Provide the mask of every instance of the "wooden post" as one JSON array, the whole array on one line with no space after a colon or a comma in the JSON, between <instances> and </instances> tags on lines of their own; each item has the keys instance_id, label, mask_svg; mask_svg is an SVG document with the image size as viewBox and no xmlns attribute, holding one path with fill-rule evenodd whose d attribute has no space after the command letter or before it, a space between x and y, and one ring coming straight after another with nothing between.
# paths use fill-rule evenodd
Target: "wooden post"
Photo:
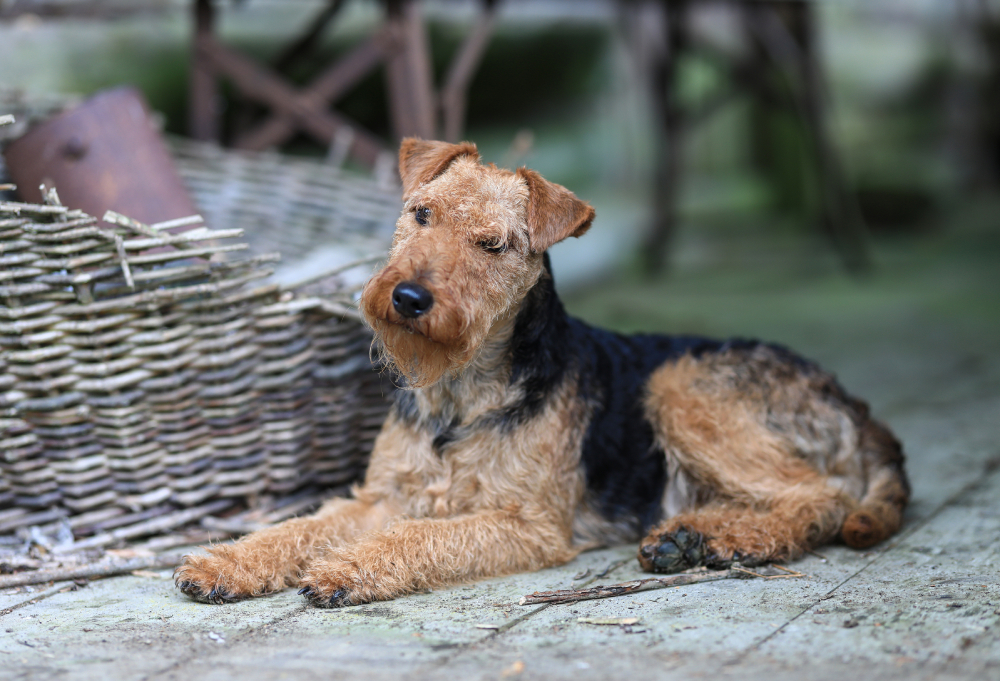
<instances>
[{"instance_id":1,"label":"wooden post","mask_svg":"<svg viewBox=\"0 0 1000 681\"><path fill-rule=\"evenodd\" d=\"M760 41L772 60L788 80L792 106L801 118L806 136L812 148L812 159L815 164L823 213L821 225L848 269L856 272L870 269L866 227L830 137L824 112L827 104L822 72L817 54L812 3L799 0L792 2L775 2L771 0L754 6L751 25L758 33Z\"/></svg>"},{"instance_id":2,"label":"wooden post","mask_svg":"<svg viewBox=\"0 0 1000 681\"><path fill-rule=\"evenodd\" d=\"M668 260L668 252L676 228L683 150L684 118L680 104L677 100L676 83L679 60L687 43L687 0L664 0L664 14L666 46L654 65L652 86L655 119L658 123L657 155L653 203L654 209L653 224L647 237L642 257L645 272L652 275L662 272Z\"/></svg>"},{"instance_id":3,"label":"wooden post","mask_svg":"<svg viewBox=\"0 0 1000 681\"><path fill-rule=\"evenodd\" d=\"M189 135L197 140L219 142L219 124L218 97L215 73L208 61L204 57L204 47L214 39L215 11L211 0L194 0L193 5L194 34L192 40L189 92Z\"/></svg>"},{"instance_id":4,"label":"wooden post","mask_svg":"<svg viewBox=\"0 0 1000 681\"><path fill-rule=\"evenodd\" d=\"M494 2L488 0L480 20L462 44L449 69L440 97L444 140L451 142L458 142L463 132L466 106L466 97L469 85L489 43L495 22L496 11Z\"/></svg>"},{"instance_id":5,"label":"wooden post","mask_svg":"<svg viewBox=\"0 0 1000 681\"><path fill-rule=\"evenodd\" d=\"M825 113L826 101L823 75L817 49L814 8L811 2L790 2L785 10L788 14L787 27L800 48L800 64L806 126L815 151L824 200L826 229L849 270L856 271L868 270L871 264L867 244L867 230L831 139ZM780 10L775 6L775 14Z\"/></svg>"},{"instance_id":6,"label":"wooden post","mask_svg":"<svg viewBox=\"0 0 1000 681\"><path fill-rule=\"evenodd\" d=\"M286 72L299 62L312 54L315 50L324 32L342 8L345 0L328 0L327 4L320 11L303 34L281 51L271 64L277 72Z\"/></svg>"},{"instance_id":7,"label":"wooden post","mask_svg":"<svg viewBox=\"0 0 1000 681\"><path fill-rule=\"evenodd\" d=\"M396 138L415 136L432 140L435 136L435 113L431 67L425 28L417 2L413 0L387 0L387 23L399 47L386 61L387 82L391 117Z\"/></svg>"}]
</instances>

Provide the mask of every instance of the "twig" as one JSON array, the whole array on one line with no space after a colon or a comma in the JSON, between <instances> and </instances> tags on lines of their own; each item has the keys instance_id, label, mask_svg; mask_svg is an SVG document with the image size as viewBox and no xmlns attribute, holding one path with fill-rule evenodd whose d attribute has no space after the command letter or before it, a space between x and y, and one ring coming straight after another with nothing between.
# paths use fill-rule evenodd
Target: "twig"
<instances>
[{"instance_id":1,"label":"twig","mask_svg":"<svg viewBox=\"0 0 1000 681\"><path fill-rule=\"evenodd\" d=\"M606 568L601 572L595 575L595 579L599 579L603 578L607 576L612 572L623 566L631 560L630 558L626 558L612 563Z\"/></svg>"},{"instance_id":2,"label":"twig","mask_svg":"<svg viewBox=\"0 0 1000 681\"><path fill-rule=\"evenodd\" d=\"M632 559L624 559L610 563L602 572L589 577L590 572L589 567L582 576L573 578L573 581L584 580L574 586L572 590L577 591L584 589L598 580L603 578L624 565L628 563Z\"/></svg>"},{"instance_id":3,"label":"twig","mask_svg":"<svg viewBox=\"0 0 1000 681\"><path fill-rule=\"evenodd\" d=\"M565 603L619 596L638 592L703 582L740 578L731 570L716 572L707 572L692 574L680 574L667 577L641 579L623 583L597 586L588 588L538 592L524 596L519 600L519 605L532 605L544 603Z\"/></svg>"},{"instance_id":4,"label":"twig","mask_svg":"<svg viewBox=\"0 0 1000 681\"><path fill-rule=\"evenodd\" d=\"M233 505L234 501L230 499L218 499L199 506L174 512L158 517L87 538L66 546L55 547L54 553L68 553L93 548L99 548L113 544L119 541L131 539L142 536L161 533L200 519L207 515L217 513Z\"/></svg>"},{"instance_id":5,"label":"twig","mask_svg":"<svg viewBox=\"0 0 1000 681\"><path fill-rule=\"evenodd\" d=\"M58 568L20 573L0 577L0 589L57 581L106 577L130 573L136 570L162 569L177 566L184 557L178 554L134 558L122 561L106 562L68 568Z\"/></svg>"},{"instance_id":6,"label":"twig","mask_svg":"<svg viewBox=\"0 0 1000 681\"><path fill-rule=\"evenodd\" d=\"M765 575L758 573L748 569L738 566L734 566L730 569L741 573L749 575L753 577L762 578L766 578Z\"/></svg>"},{"instance_id":7,"label":"twig","mask_svg":"<svg viewBox=\"0 0 1000 681\"><path fill-rule=\"evenodd\" d=\"M807 577L805 574L777 566L772 566L790 573L781 575L766 575L748 570L739 566L734 566L728 570L718 571L710 571L703 568L696 572L685 573L664 577L642 579L616 584L554 591L538 592L524 596L519 600L519 605L526 605L566 603L625 595L650 590L681 586L690 584L731 579L744 579L746 575L767 579Z\"/></svg>"},{"instance_id":8,"label":"twig","mask_svg":"<svg viewBox=\"0 0 1000 681\"><path fill-rule=\"evenodd\" d=\"M124 247L124 241L120 235L115 234L114 237L115 246L120 262L121 269L124 275L127 284L129 288L134 290L135 286Z\"/></svg>"},{"instance_id":9,"label":"twig","mask_svg":"<svg viewBox=\"0 0 1000 681\"><path fill-rule=\"evenodd\" d=\"M143 549L151 551L157 551L184 546L191 546L207 544L228 539L232 536L229 532L211 531L198 529L190 531L155 537L147 541L132 546L137 549Z\"/></svg>"},{"instance_id":10,"label":"twig","mask_svg":"<svg viewBox=\"0 0 1000 681\"><path fill-rule=\"evenodd\" d=\"M118 225L139 233L147 237L153 238L162 237L163 235L151 226L134 219L111 210L107 210L102 219L106 222ZM176 243L172 245L176 250L185 251L191 249L192 245L184 243Z\"/></svg>"},{"instance_id":11,"label":"twig","mask_svg":"<svg viewBox=\"0 0 1000 681\"><path fill-rule=\"evenodd\" d=\"M204 218L198 214L174 219L156 223L149 225L151 229L157 232L162 232L172 228L196 224L204 223Z\"/></svg>"},{"instance_id":12,"label":"twig","mask_svg":"<svg viewBox=\"0 0 1000 681\"><path fill-rule=\"evenodd\" d=\"M350 318L363 322L364 320L359 310L337 303L336 301L324 299L319 307L322 311L331 316L341 318Z\"/></svg>"},{"instance_id":13,"label":"twig","mask_svg":"<svg viewBox=\"0 0 1000 681\"><path fill-rule=\"evenodd\" d=\"M70 213L69 209L64 206L56 206L6 201L0 201L0 211L4 212L8 212L19 215L23 213L31 215L60 215Z\"/></svg>"},{"instance_id":14,"label":"twig","mask_svg":"<svg viewBox=\"0 0 1000 681\"><path fill-rule=\"evenodd\" d=\"M800 572L777 564L772 564L771 567L782 571L788 573L788 576L793 577L809 577L809 575ZM772 575L771 577L782 576L780 575Z\"/></svg>"},{"instance_id":15,"label":"twig","mask_svg":"<svg viewBox=\"0 0 1000 681\"><path fill-rule=\"evenodd\" d=\"M735 565L730 569L759 578L768 579L778 579L787 578L808 577L803 573L776 565L772 565L770 566L781 570L790 574L766 575Z\"/></svg>"},{"instance_id":16,"label":"twig","mask_svg":"<svg viewBox=\"0 0 1000 681\"><path fill-rule=\"evenodd\" d=\"M376 255L371 255L342 264L283 287L286 290L295 290L328 278L365 264L376 262L385 258L386 254L378 254Z\"/></svg>"},{"instance_id":17,"label":"twig","mask_svg":"<svg viewBox=\"0 0 1000 681\"><path fill-rule=\"evenodd\" d=\"M43 183L39 188L45 205L60 206L64 205L60 201L56 186L48 187Z\"/></svg>"}]
</instances>

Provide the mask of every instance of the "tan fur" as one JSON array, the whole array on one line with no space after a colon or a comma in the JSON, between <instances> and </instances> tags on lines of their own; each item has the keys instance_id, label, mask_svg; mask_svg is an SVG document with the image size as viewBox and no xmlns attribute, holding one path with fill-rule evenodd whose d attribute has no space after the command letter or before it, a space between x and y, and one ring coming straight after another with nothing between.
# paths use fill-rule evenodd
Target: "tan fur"
<instances>
[{"instance_id":1,"label":"tan fur","mask_svg":"<svg viewBox=\"0 0 1000 681\"><path fill-rule=\"evenodd\" d=\"M297 586L317 605L347 605L391 598L429 588L564 563L588 547L635 537L636 518L606 519L586 490L581 454L593 406L569 379L547 394L544 403L514 427L502 427L489 419L520 408L526 389L511 383L511 345L518 315L528 291L544 276L543 251L556 242L586 232L595 216L592 207L526 168L512 172L481 164L475 146L408 140L400 146L400 169L405 201L387 264L366 284L359 307L375 334L375 348L401 375L412 398L394 408L376 441L364 483L353 491L354 498L333 500L311 517L294 519L250 535L233 544L209 547L208 556L189 556L174 574L179 587L194 598L220 603ZM648 569L663 569L664 550L684 544L702 563L788 559L842 531L850 546L869 546L897 530L908 495L899 445L885 428L868 418L867 407L843 394L831 377L762 346L750 351L731 351L667 362L649 378L645 400L646 416L667 459L669 482L663 496L664 521L643 541L639 561ZM392 301L400 284L418 286L434 298L418 315Z\"/></svg>"},{"instance_id":2,"label":"tan fur","mask_svg":"<svg viewBox=\"0 0 1000 681\"><path fill-rule=\"evenodd\" d=\"M389 518L399 513L385 503L373 504L356 500L334 499L327 503L313 516L292 519L249 535L234 543L209 547L209 556L189 555L175 573L175 581L197 584L200 596L207 598L213 593L219 594L219 601L264 594L297 585L301 571L323 552L324 546L351 542L367 531L383 527Z\"/></svg>"},{"instance_id":3,"label":"tan fur","mask_svg":"<svg viewBox=\"0 0 1000 681\"><path fill-rule=\"evenodd\" d=\"M850 545L859 547L879 542L897 529L908 496L898 477L889 471L865 465L866 456L879 455L888 444L871 442L875 432L892 439L885 430L867 419L866 408L841 395L833 379L820 371L794 368L765 347L749 352L732 351L703 359L687 357L659 369L650 379L645 409L669 462L673 481L664 501L671 517L650 531L642 546L653 547L681 526L705 536L710 562L750 557L755 561L789 559L842 533ZM866 489L876 489L881 506L875 506L868 496L860 498ZM884 498L887 485L897 491L896 497ZM650 568L648 551L639 559ZM880 471L877 477L870 479L870 467Z\"/></svg>"},{"instance_id":4,"label":"tan fur","mask_svg":"<svg viewBox=\"0 0 1000 681\"><path fill-rule=\"evenodd\" d=\"M540 253L531 251L524 213L529 199L525 183L512 173L480 165L477 158L466 154L448 160L448 175L431 177L421 184L408 189L403 213L398 222L387 266L366 284L360 307L376 334L384 354L406 378L412 388L432 385L449 372L453 375L468 366L496 323L501 322L536 281L541 271ZM418 283L434 293L435 304L429 313L416 320L403 318L392 309L391 294L396 285L406 280ZM506 245L521 257L496 258L478 246L484 240ZM429 225L418 225L413 214L420 206L430 209Z\"/></svg>"},{"instance_id":5,"label":"tan fur","mask_svg":"<svg viewBox=\"0 0 1000 681\"><path fill-rule=\"evenodd\" d=\"M366 535L357 542L331 550L303 575L302 582L325 596L349 584L352 602L389 598L421 589L562 564L580 552L572 543L572 520L581 477L574 452L583 436L575 426L574 411L580 407L566 394L526 427L507 438L497 438L486 432L474 437L452 456L440 456L433 451L428 437L391 418L377 442L364 487L357 494L363 501L386 500L402 509L402 517L382 531Z\"/></svg>"},{"instance_id":6,"label":"tan fur","mask_svg":"<svg viewBox=\"0 0 1000 681\"><path fill-rule=\"evenodd\" d=\"M571 192L560 186L547 182L537 172L521 167L517 172L517 176L523 179L529 191L530 198L526 218L532 250L539 253L546 250L551 246L571 236L578 238L588 231L596 214L592 207L578 200Z\"/></svg>"},{"instance_id":7,"label":"tan fur","mask_svg":"<svg viewBox=\"0 0 1000 681\"><path fill-rule=\"evenodd\" d=\"M581 550L573 545L573 521L584 485L579 462L585 408L567 388L528 424L505 437L490 431L475 432L445 456L434 452L429 433L390 416L376 442L364 485L355 490L355 500L335 502L311 518L291 520L248 536L233 545L211 547L207 557L189 556L174 578L191 596L216 602L257 595L292 585L309 586L313 600L321 602L344 590L340 603L357 603L396 596L432 586L543 567L568 561ZM360 307L376 335L377 347L408 381L423 417L469 424L486 411L514 403L518 396L508 389L505 352L520 302L542 274L542 251L532 246L586 231L594 210L567 191L525 170L518 174L479 164L475 146L406 140L399 154L405 201L386 267L367 282ZM397 283L414 280L434 293L435 303L429 314L417 320L403 318L392 309L391 294ZM430 209L429 225L419 225L413 217L418 206ZM483 251L482 242L508 246L502 257Z\"/></svg>"},{"instance_id":8,"label":"tan fur","mask_svg":"<svg viewBox=\"0 0 1000 681\"><path fill-rule=\"evenodd\" d=\"M870 478L865 496L861 499L861 507L848 516L842 528L842 536L847 545L861 549L868 548L884 540L896 532L902 524L902 513L908 501L909 492L897 474L885 467L886 458L901 459L899 443L885 427L874 421L867 421L861 432L859 447L870 468Z\"/></svg>"},{"instance_id":9,"label":"tan fur","mask_svg":"<svg viewBox=\"0 0 1000 681\"><path fill-rule=\"evenodd\" d=\"M258 595L290 586L310 586L319 600L327 600L339 589L346 589L345 601L356 603L392 597L435 586L536 569L567 562L581 550L572 543L573 514L582 485L577 454L583 435L576 412L582 407L568 394L559 397L542 415L508 438L475 437L456 456L442 457L433 452L429 438L391 417L377 439L364 485L355 490L355 500L333 500L314 517L291 520L250 535L234 544L211 547L209 557L189 556L175 574L176 581L199 583L204 598L220 586L228 599Z\"/></svg>"}]
</instances>

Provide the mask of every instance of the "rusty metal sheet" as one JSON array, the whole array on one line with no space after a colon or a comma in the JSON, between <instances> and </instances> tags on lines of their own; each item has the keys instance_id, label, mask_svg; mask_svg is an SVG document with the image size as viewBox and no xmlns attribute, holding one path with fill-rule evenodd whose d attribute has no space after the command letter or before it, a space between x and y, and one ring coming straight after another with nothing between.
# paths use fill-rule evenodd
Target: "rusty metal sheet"
<instances>
[{"instance_id":1,"label":"rusty metal sheet","mask_svg":"<svg viewBox=\"0 0 1000 681\"><path fill-rule=\"evenodd\" d=\"M66 112L37 125L7 147L5 154L6 164L24 201L41 202L40 185L55 186L64 205L99 217L111 209L147 224L193 215L198 212L182 183L141 94L135 89L125 87L102 92Z\"/></svg>"}]
</instances>

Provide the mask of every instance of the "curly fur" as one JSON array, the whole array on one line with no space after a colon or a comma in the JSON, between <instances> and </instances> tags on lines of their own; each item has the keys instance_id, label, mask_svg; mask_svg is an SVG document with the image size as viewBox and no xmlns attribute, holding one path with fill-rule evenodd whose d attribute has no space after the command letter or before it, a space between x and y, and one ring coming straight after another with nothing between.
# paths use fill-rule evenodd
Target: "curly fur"
<instances>
[{"instance_id":1,"label":"curly fur","mask_svg":"<svg viewBox=\"0 0 1000 681\"><path fill-rule=\"evenodd\" d=\"M174 575L179 588L194 598L219 604L295 586L317 606L342 606L392 598L425 589L561 564L586 547L640 537L639 563L651 571L674 571L698 564L719 565L789 559L840 534L850 546L868 547L897 531L909 493L900 445L886 428L869 417L867 406L846 394L833 377L782 348L751 341L725 341L679 336L620 336L568 318L557 298L544 252L554 243L588 231L595 211L567 190L524 168L513 172L481 164L475 147L409 139L399 150L405 202L386 266L367 282L359 306L375 335L375 347L406 383L374 446L366 478L349 499L331 500L313 516L290 520L186 559ZM418 316L399 314L392 293L403 282L421 286L434 302Z\"/></svg>"}]
</instances>

